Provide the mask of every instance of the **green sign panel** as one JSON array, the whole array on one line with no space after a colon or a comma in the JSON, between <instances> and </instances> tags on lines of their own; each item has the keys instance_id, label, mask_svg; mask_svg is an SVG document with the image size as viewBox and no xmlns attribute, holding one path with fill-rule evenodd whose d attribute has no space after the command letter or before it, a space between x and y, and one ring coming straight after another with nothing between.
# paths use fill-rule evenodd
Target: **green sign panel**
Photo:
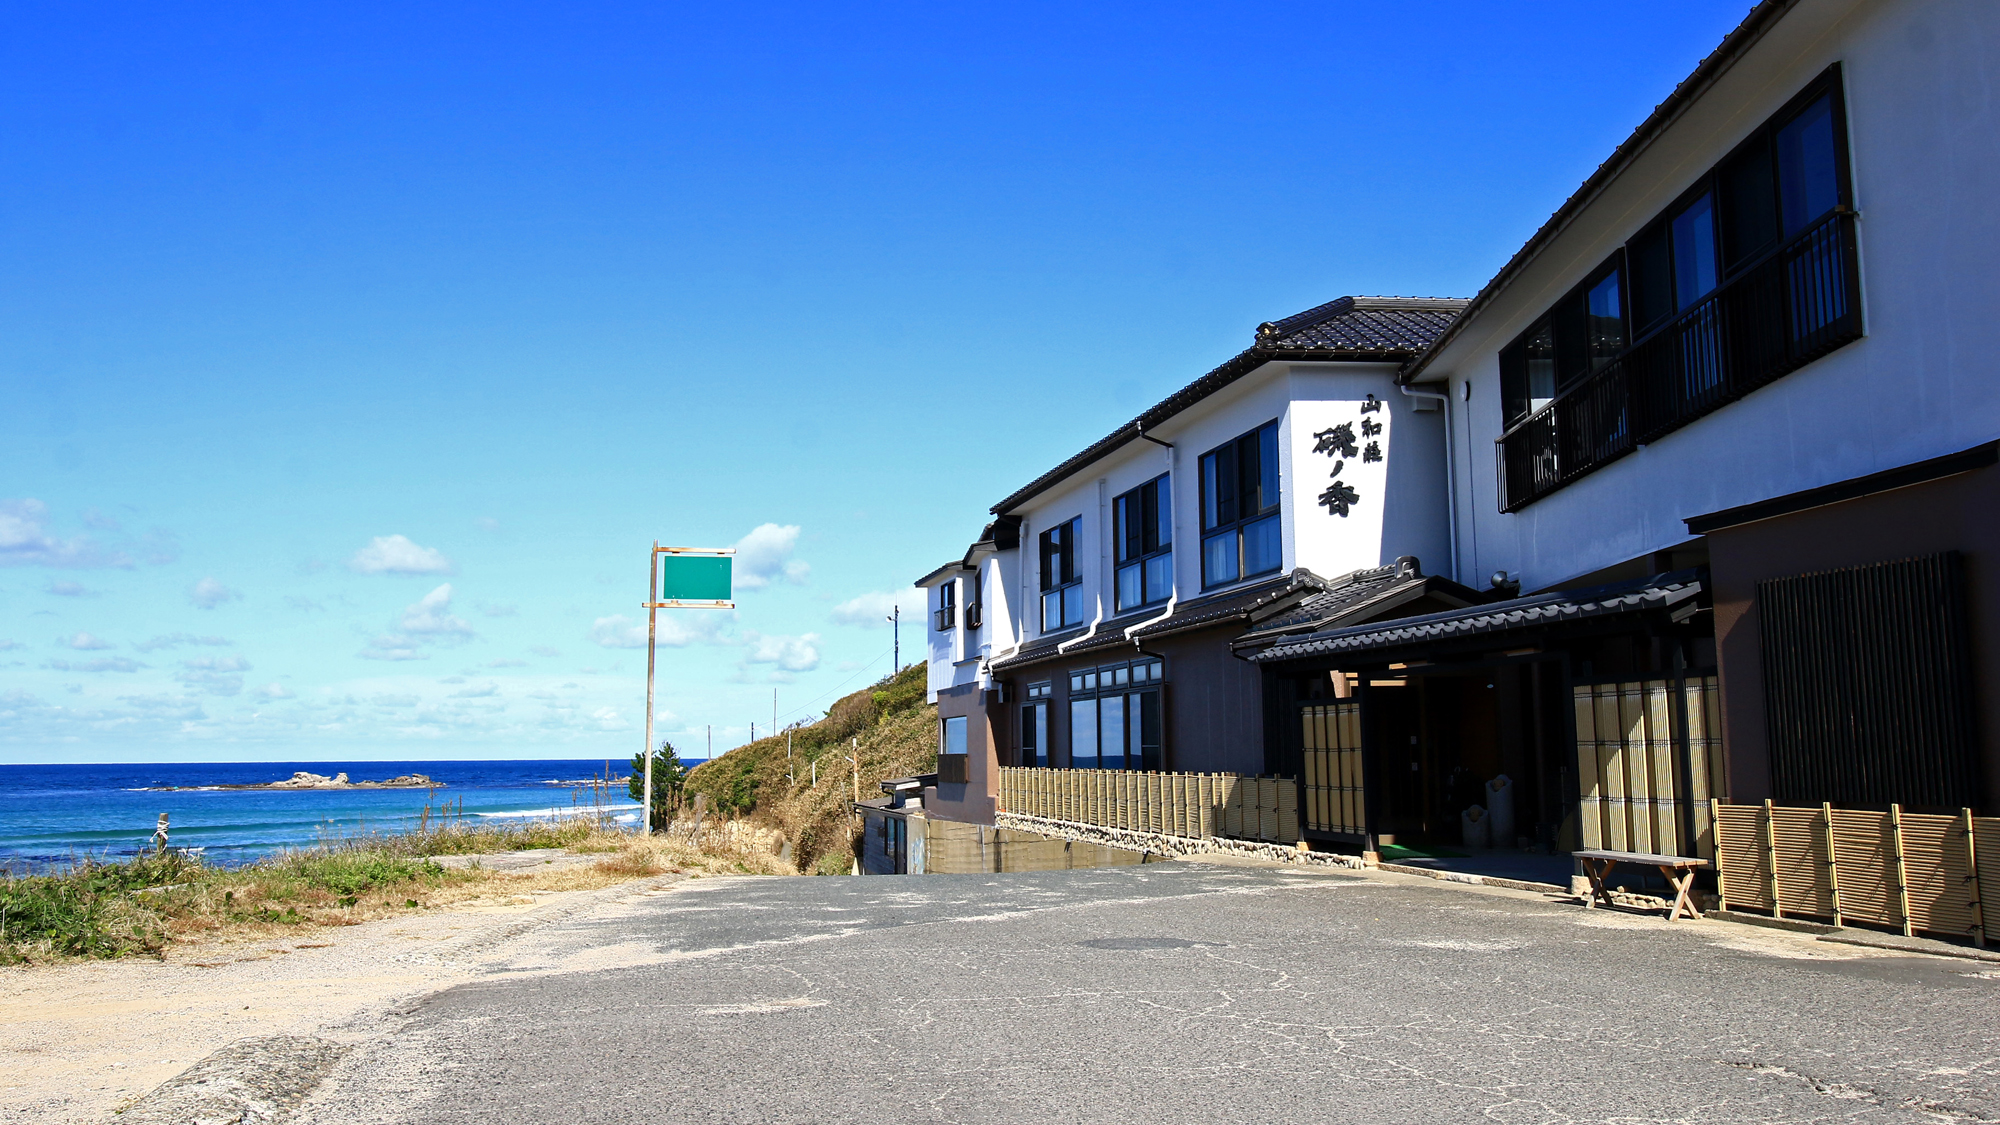
<instances>
[{"instance_id":1,"label":"green sign panel","mask_svg":"<svg viewBox=\"0 0 2000 1125\"><path fill-rule=\"evenodd\" d=\"M732 595L732 557L726 556L661 554L660 559L661 601L729 601Z\"/></svg>"}]
</instances>

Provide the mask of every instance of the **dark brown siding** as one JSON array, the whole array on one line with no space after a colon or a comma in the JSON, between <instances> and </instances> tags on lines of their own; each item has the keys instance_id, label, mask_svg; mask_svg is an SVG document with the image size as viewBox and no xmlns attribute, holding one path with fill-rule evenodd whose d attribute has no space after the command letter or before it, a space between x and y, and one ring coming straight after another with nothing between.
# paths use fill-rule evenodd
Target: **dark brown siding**
<instances>
[{"instance_id":1,"label":"dark brown siding","mask_svg":"<svg viewBox=\"0 0 2000 1125\"><path fill-rule=\"evenodd\" d=\"M968 783L950 783L942 781L925 793L926 812L945 819L988 825L994 822L998 778L995 751L996 742L985 704L985 693L976 686L968 684L940 690L937 694L937 713L940 723L945 717L967 716Z\"/></svg>"},{"instance_id":2,"label":"dark brown siding","mask_svg":"<svg viewBox=\"0 0 2000 1125\"><path fill-rule=\"evenodd\" d=\"M2000 671L1993 656L2000 651L2000 518L2000 468L1988 468L1888 492L1713 532L1709 536L1728 771L1727 800L1752 803L1773 796L1767 736L1761 633L1755 597L1758 581L1953 551L1960 552L1970 639L1982 811L2000 810L2000 758L1994 737L2000 730Z\"/></svg>"}]
</instances>

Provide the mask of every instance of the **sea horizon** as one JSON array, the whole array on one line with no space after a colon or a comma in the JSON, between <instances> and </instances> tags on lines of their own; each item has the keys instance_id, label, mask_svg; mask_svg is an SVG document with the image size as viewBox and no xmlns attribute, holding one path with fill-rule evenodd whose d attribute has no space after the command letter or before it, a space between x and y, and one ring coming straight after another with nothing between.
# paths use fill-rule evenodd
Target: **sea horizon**
<instances>
[{"instance_id":1,"label":"sea horizon","mask_svg":"<svg viewBox=\"0 0 2000 1125\"><path fill-rule=\"evenodd\" d=\"M404 832L447 808L467 819L558 818L601 807L618 823L635 824L640 805L625 792L631 759L339 759L274 761L0 764L0 866L20 871L44 871L83 860L116 861L147 851L160 813L169 815L169 846L193 850L207 862L233 864L252 862L284 849L312 846L333 837ZM354 783L422 773L438 783L435 787L307 789L217 788L285 781L300 771L333 777L344 771Z\"/></svg>"}]
</instances>

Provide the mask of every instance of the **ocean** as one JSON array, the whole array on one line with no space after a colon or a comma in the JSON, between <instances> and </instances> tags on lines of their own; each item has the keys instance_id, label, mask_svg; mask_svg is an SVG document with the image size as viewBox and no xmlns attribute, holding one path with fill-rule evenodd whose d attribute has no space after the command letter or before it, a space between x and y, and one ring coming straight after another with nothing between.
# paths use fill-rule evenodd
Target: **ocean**
<instances>
[{"instance_id":1,"label":"ocean","mask_svg":"<svg viewBox=\"0 0 2000 1125\"><path fill-rule=\"evenodd\" d=\"M630 761L557 760L109 764L105 765L0 765L0 866L20 872L43 870L85 857L116 860L148 848L159 814L169 813L171 846L201 849L204 861L229 865L250 862L284 848L312 845L328 835L399 832L417 824L428 801L434 812L447 801L468 819L558 816L597 800L591 786L612 771L605 805L623 822L636 824L639 805L626 794ZM204 790L197 787L280 781L300 770L331 776L345 771L354 782L421 773L442 784L439 789L335 790Z\"/></svg>"}]
</instances>

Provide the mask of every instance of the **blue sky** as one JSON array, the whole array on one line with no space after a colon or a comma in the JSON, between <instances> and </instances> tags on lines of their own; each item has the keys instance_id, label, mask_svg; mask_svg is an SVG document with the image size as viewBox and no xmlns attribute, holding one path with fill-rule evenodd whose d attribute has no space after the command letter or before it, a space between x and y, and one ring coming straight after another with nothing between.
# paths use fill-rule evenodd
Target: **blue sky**
<instances>
[{"instance_id":1,"label":"blue sky","mask_svg":"<svg viewBox=\"0 0 2000 1125\"><path fill-rule=\"evenodd\" d=\"M673 615L661 661L661 731L698 756L710 725L719 751L770 723L808 716L889 668L887 608L899 590L977 536L987 505L1249 343L1255 325L1348 293L1469 296L1749 8L1746 1L1666 3L1190 5L260 5L11 7L0 65L0 762L629 756L641 743L646 547L743 544L737 613ZM921 618L904 628L905 659L919 650Z\"/></svg>"}]
</instances>

